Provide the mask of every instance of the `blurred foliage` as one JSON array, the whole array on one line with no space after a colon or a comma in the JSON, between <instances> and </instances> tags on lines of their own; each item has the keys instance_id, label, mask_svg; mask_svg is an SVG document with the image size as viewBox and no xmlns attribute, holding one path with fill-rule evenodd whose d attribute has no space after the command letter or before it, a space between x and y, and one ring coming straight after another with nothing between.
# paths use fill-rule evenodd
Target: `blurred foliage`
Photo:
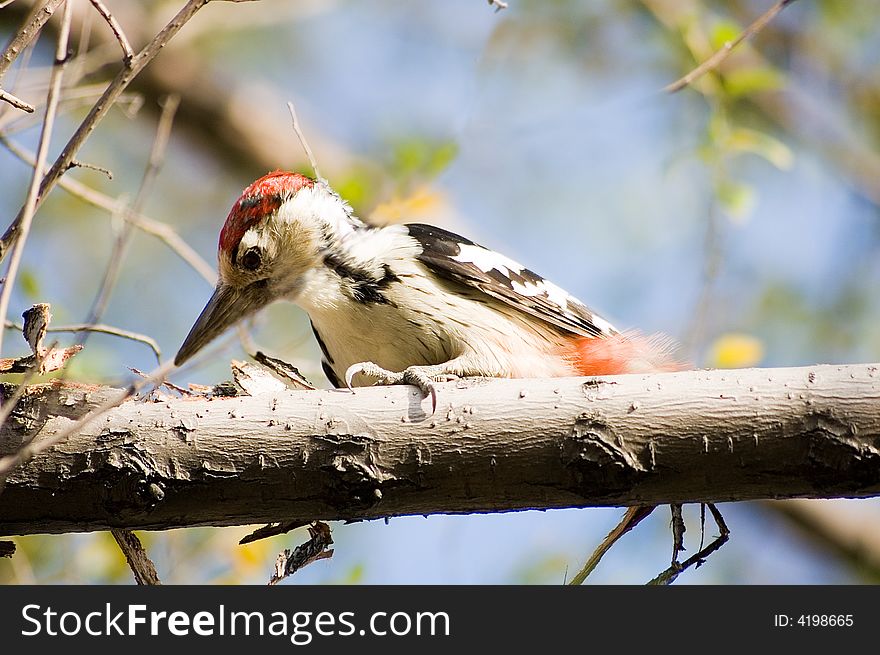
<instances>
[{"instance_id":1,"label":"blurred foliage","mask_svg":"<svg viewBox=\"0 0 880 655\"><path fill-rule=\"evenodd\" d=\"M710 368L745 368L759 365L763 357L764 349L762 342L749 334L728 333L720 336L710 345L706 363Z\"/></svg>"},{"instance_id":2,"label":"blurred foliage","mask_svg":"<svg viewBox=\"0 0 880 655\"><path fill-rule=\"evenodd\" d=\"M329 146L315 153L324 175L360 215L376 222L438 222L518 256L588 301L641 328L694 336L688 347L706 353L700 365L727 367L877 360L880 355L880 172L880 79L875 71L880 44L880 4L826 0L792 3L756 38L739 46L723 65L672 97L658 90L697 66L771 4L749 0L626 0L615 2L511 0L509 9L495 15L481 2L311 3L307 11L287 1L265 2L204 11L180 36L191 67L238 101L227 113L260 112L266 89L275 89L280 102L295 94L299 113ZM558 582L608 530L588 511L399 521L385 525L334 526L335 556L306 568L287 582ZM263 171L223 144L228 128L220 117L188 116L187 88L148 214L173 226L207 261L213 262L217 231L238 191ZM37 217L17 283L10 319L35 301L51 301L56 323L82 320L107 263L112 233L107 215L57 190ZM173 353L210 292L205 282L154 238L137 233L106 320L157 337L166 353ZM265 583L278 551L304 540L300 531L242 547L236 543L249 527L139 533L165 582ZM731 541L692 581L851 581L849 574L741 511ZM131 582L125 563L110 534L19 537L16 557L0 560L0 582ZM111 167L114 179L88 169L68 174L116 198L135 195L155 131L155 102L137 112L115 109L83 149L81 159ZM255 338L311 375L320 376L307 319L289 307L273 307L256 319ZM132 365L148 371L154 362L142 346L95 335L66 373L75 380L119 383ZM633 582L649 578L664 564L643 555L668 552L668 521L664 516L623 544L620 559L603 563L603 575L624 569ZM80 68L83 97L64 106L57 134L68 135L112 71L116 48L92 50ZM0 159L0 209L7 218L17 211L29 173L10 157ZM51 50L44 40L33 52L30 71L10 73L29 99L41 97ZM15 117L0 107L0 129L33 149L38 117ZM235 346L180 382L226 380ZM17 2L0 14L0 30L16 26ZM289 167L298 153L278 152L276 167ZM157 3L144 11L168 12L174 3ZM6 348L25 347L10 331Z\"/></svg>"},{"instance_id":3,"label":"blurred foliage","mask_svg":"<svg viewBox=\"0 0 880 655\"><path fill-rule=\"evenodd\" d=\"M391 143L389 148L391 159L385 170L403 186L411 184L414 179L422 180L433 178L448 167L458 153L458 147L454 142L446 141L436 142L421 138L410 137L396 140Z\"/></svg>"},{"instance_id":4,"label":"blurred foliage","mask_svg":"<svg viewBox=\"0 0 880 655\"><path fill-rule=\"evenodd\" d=\"M448 206L441 192L423 187L415 190L413 194L406 197L393 197L387 201L379 204L370 215L370 222L377 224L383 224L413 222L431 222L430 217L435 215Z\"/></svg>"}]
</instances>

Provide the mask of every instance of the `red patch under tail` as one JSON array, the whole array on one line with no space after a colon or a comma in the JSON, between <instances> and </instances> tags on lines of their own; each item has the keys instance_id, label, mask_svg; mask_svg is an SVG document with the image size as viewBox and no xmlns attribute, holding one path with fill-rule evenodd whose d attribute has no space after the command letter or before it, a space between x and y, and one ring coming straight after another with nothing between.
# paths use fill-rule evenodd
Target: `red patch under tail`
<instances>
[{"instance_id":1,"label":"red patch under tail","mask_svg":"<svg viewBox=\"0 0 880 655\"><path fill-rule=\"evenodd\" d=\"M688 365L675 357L676 343L664 335L643 336L635 331L604 338L576 338L570 356L580 374L587 376L679 371L689 369Z\"/></svg>"}]
</instances>

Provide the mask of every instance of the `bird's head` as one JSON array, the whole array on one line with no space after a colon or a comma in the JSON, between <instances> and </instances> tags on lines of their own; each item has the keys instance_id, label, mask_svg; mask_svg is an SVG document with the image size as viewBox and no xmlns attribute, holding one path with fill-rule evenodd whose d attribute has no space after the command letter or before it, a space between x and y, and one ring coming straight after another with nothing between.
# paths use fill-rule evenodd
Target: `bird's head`
<instances>
[{"instance_id":1,"label":"bird's head","mask_svg":"<svg viewBox=\"0 0 880 655\"><path fill-rule=\"evenodd\" d=\"M321 260L328 241L353 230L357 220L351 216L351 210L327 184L296 173L275 171L260 178L245 189L233 206L220 233L218 249L218 282L214 292L190 331L175 358L175 365L182 364L228 328L275 300L282 298L295 300L305 285L309 272L315 270Z\"/></svg>"}]
</instances>

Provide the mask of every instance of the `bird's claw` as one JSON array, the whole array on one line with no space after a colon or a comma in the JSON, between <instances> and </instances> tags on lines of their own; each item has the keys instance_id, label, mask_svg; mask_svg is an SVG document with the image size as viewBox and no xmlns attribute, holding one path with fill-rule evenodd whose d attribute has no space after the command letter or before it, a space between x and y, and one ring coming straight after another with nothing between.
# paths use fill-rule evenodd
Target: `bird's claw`
<instances>
[{"instance_id":1,"label":"bird's claw","mask_svg":"<svg viewBox=\"0 0 880 655\"><path fill-rule=\"evenodd\" d=\"M437 400L437 392L433 382L442 381L448 381L458 379L455 375L444 373L433 375L425 371L423 367L413 366L408 368L401 372L395 372L389 371L371 362L363 362L351 365L345 372L345 383L347 388L352 391L352 380L358 373L375 379L377 384L391 385L400 384L408 384L418 387L424 397L430 396L432 404L432 414L436 412Z\"/></svg>"},{"instance_id":2,"label":"bird's claw","mask_svg":"<svg viewBox=\"0 0 880 655\"><path fill-rule=\"evenodd\" d=\"M376 379L376 384L399 384L403 383L403 373L397 373L389 371L371 362L361 362L352 365L346 370L345 377L345 383L347 388L353 392L352 381L355 375L359 374Z\"/></svg>"}]
</instances>

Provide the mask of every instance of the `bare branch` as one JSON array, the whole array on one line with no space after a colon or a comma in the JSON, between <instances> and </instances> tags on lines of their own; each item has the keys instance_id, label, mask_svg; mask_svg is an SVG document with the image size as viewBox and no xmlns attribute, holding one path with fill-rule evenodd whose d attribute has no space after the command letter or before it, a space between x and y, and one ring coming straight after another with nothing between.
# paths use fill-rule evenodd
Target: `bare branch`
<instances>
[{"instance_id":1,"label":"bare branch","mask_svg":"<svg viewBox=\"0 0 880 655\"><path fill-rule=\"evenodd\" d=\"M721 548L728 541L730 532L721 514L713 503L705 503L713 517L719 530L719 536L707 546L683 562L673 561L672 565L648 583L650 585L669 585L683 572L692 566L699 567L709 555Z\"/></svg>"},{"instance_id":2,"label":"bare branch","mask_svg":"<svg viewBox=\"0 0 880 655\"><path fill-rule=\"evenodd\" d=\"M28 16L20 29L15 32L0 57L0 81L9 68L19 55L35 40L43 26L52 16L57 9L65 0L48 0L41 5L37 4Z\"/></svg>"},{"instance_id":3,"label":"bare branch","mask_svg":"<svg viewBox=\"0 0 880 655\"><path fill-rule=\"evenodd\" d=\"M360 388L356 392L279 390L257 396L162 398L160 402L128 402L107 411L110 400L118 404L119 389L54 385L32 385L0 432L0 452L16 453L22 441L33 436L30 453L41 453L8 476L0 505L0 534L102 530L107 528L162 529L200 525L230 525L321 520L360 520L405 515L484 512L569 507L708 503L790 497L868 497L880 494L880 365L865 364L578 378L506 380L471 379L437 385L440 402L435 415L419 391L407 386ZM102 407L101 419L82 423ZM63 438L65 447L52 449Z\"/></svg>"},{"instance_id":4,"label":"bare branch","mask_svg":"<svg viewBox=\"0 0 880 655\"><path fill-rule=\"evenodd\" d=\"M239 541L239 545L245 545L263 539L281 535L303 526L308 525L309 521L300 521L282 522L278 522L269 524L257 529L244 537Z\"/></svg>"},{"instance_id":5,"label":"bare branch","mask_svg":"<svg viewBox=\"0 0 880 655\"><path fill-rule=\"evenodd\" d=\"M0 101L6 102L16 108L29 113L35 112L35 107L32 105L18 98L12 94L0 89Z\"/></svg>"},{"instance_id":6,"label":"bare branch","mask_svg":"<svg viewBox=\"0 0 880 655\"><path fill-rule=\"evenodd\" d=\"M312 562L332 557L334 550L328 549L333 543L330 527L321 521L315 521L309 528L310 539L305 543L299 546L293 551L286 549L277 557L273 574L269 581L269 586L274 585Z\"/></svg>"},{"instance_id":7,"label":"bare branch","mask_svg":"<svg viewBox=\"0 0 880 655\"><path fill-rule=\"evenodd\" d=\"M131 82L162 50L174 36L209 0L189 0L186 4L158 35L154 37L146 47L131 60L130 65L124 67L110 83L101 97L93 106L43 179L31 213L39 207L70 165L80 148ZM9 226L0 241L0 261L4 258L12 246L18 241L25 212L23 208ZM42 164L36 169L42 170Z\"/></svg>"},{"instance_id":8,"label":"bare branch","mask_svg":"<svg viewBox=\"0 0 880 655\"><path fill-rule=\"evenodd\" d=\"M62 19L62 26L57 40L55 64L52 69L47 97L47 105L40 136L34 169L25 203L19 215L20 220L16 230L16 237L13 250L0 296L0 322L5 322L12 291L26 240L34 214L38 205L38 195L42 177L42 172L48 156L48 150L61 92L61 85L67 56L71 21L73 0L70 0L65 6ZM3 331L0 329L0 352L2 352Z\"/></svg>"},{"instance_id":9,"label":"bare branch","mask_svg":"<svg viewBox=\"0 0 880 655\"><path fill-rule=\"evenodd\" d=\"M79 168L91 170L101 173L106 176L108 180L112 180L114 176L111 170L103 166L97 164L81 161L76 159L71 162L70 169Z\"/></svg>"},{"instance_id":10,"label":"bare branch","mask_svg":"<svg viewBox=\"0 0 880 655\"><path fill-rule=\"evenodd\" d=\"M175 113L179 104L179 96L173 96L165 100L148 161L137 195L131 206L131 211L137 214L141 212L163 161ZM85 323L89 325L98 323L106 308L120 272L131 237L132 223L126 222L115 240L102 281ZM86 339L81 337L80 342L85 344ZM158 351L154 349L158 357Z\"/></svg>"},{"instance_id":11,"label":"bare branch","mask_svg":"<svg viewBox=\"0 0 880 655\"><path fill-rule=\"evenodd\" d=\"M270 87L250 79L233 86L205 73L215 63L197 49L174 47L162 53L162 65L146 67L137 78L138 90L144 95L147 110L152 110L160 99L172 93L185 94L186 101L181 107L175 123L199 147L209 152L211 157L241 171L272 170L284 164L299 147L288 116L277 111L288 100ZM321 153L322 173L327 174L327 168L341 170L356 166L372 170L376 163L352 153L350 149L309 126L309 142L314 151ZM316 14L328 11L329 3L308 2L273 7L273 12L236 12L236 28L240 16L247 25L277 24L281 21L303 21ZM151 36L144 3L124 2L113 4L114 13L124 26L132 42L147 42ZM175 44L189 46L198 36L230 28L231 23L224 11L206 13L188 24L186 29L175 37ZM98 30L90 38L91 48L106 52L112 38L108 31Z\"/></svg>"},{"instance_id":12,"label":"bare branch","mask_svg":"<svg viewBox=\"0 0 880 655\"><path fill-rule=\"evenodd\" d=\"M723 47L689 73L678 80L664 87L664 92L673 93L681 90L708 72L714 70L724 62L738 45L744 41L753 37L761 31L788 5L796 0L778 0L770 9L754 21L734 40L726 42Z\"/></svg>"},{"instance_id":13,"label":"bare branch","mask_svg":"<svg viewBox=\"0 0 880 655\"><path fill-rule=\"evenodd\" d=\"M39 375L60 369L66 364L67 360L82 350L81 344L62 349L55 349L55 344L47 348L42 344L51 318L50 305L46 303L37 303L23 313L24 323L21 329L23 336L32 350L32 354L25 357L0 359L0 372L7 373L18 373L35 371Z\"/></svg>"},{"instance_id":14,"label":"bare branch","mask_svg":"<svg viewBox=\"0 0 880 655\"><path fill-rule=\"evenodd\" d=\"M596 567L603 556L622 536L631 530L654 510L654 506L635 506L627 509L623 518L596 549L581 569L568 584L576 586L583 583Z\"/></svg>"},{"instance_id":15,"label":"bare branch","mask_svg":"<svg viewBox=\"0 0 880 655\"><path fill-rule=\"evenodd\" d=\"M91 3L98 12L105 20L122 48L124 61L127 65L134 57L134 53L127 38L118 22L115 18L103 4L100 0L90 0Z\"/></svg>"},{"instance_id":16,"label":"bare branch","mask_svg":"<svg viewBox=\"0 0 880 655\"><path fill-rule=\"evenodd\" d=\"M134 575L137 585L161 585L154 565L137 536L133 532L123 529L112 529L111 533L122 551Z\"/></svg>"},{"instance_id":17,"label":"bare branch","mask_svg":"<svg viewBox=\"0 0 880 655\"><path fill-rule=\"evenodd\" d=\"M87 203L110 213L119 212L123 218L145 233L152 235L164 242L169 248L198 273L212 286L216 283L216 271L199 254L188 245L170 225L137 213L132 212L130 208L118 208L118 200L69 177L60 179L59 185L62 189ZM0 135L0 141L17 157L33 167L34 161L33 155Z\"/></svg>"},{"instance_id":18,"label":"bare branch","mask_svg":"<svg viewBox=\"0 0 880 655\"><path fill-rule=\"evenodd\" d=\"M104 324L74 324L70 325L52 326L47 328L46 332L63 333L94 332L115 336L142 343L148 346L156 356L158 363L161 363L161 350L157 342L150 336ZM23 330L22 326L12 321L6 320L5 325L6 329Z\"/></svg>"}]
</instances>

